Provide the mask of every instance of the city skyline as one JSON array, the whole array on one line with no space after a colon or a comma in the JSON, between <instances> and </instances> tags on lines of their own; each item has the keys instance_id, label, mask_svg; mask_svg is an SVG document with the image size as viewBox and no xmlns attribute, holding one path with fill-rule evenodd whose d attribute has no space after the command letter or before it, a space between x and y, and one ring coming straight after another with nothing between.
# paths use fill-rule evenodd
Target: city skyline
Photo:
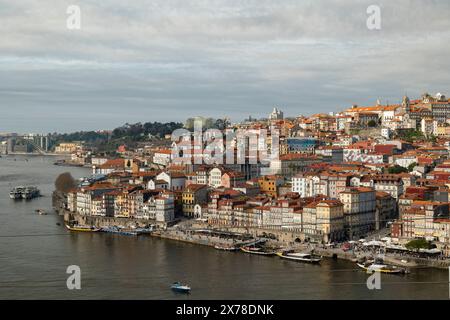
<instances>
[{"instance_id":1,"label":"city skyline","mask_svg":"<svg viewBox=\"0 0 450 320\"><path fill-rule=\"evenodd\" d=\"M126 123L154 121L183 121L187 118L199 115L216 118L228 116L235 122L251 115L256 118L265 117L274 106L281 108L287 116L340 111L353 104L373 106L378 98L383 103L400 103L403 95L419 97L423 92L448 94L449 75L439 71L448 69L448 41L450 22L447 18L450 7L448 2L436 0L420 7L420 1L379 2L381 13L381 30L369 30L366 25L368 7L372 1L305 1L300 4L295 1L218 1L214 2L196 1L138 1L126 5L117 0L109 3L78 1L81 12L81 29L72 31L66 27L68 1L43 1L38 4L26 0L16 4L0 0L3 37L0 47L0 104L2 108L1 132L34 132L38 133L112 129Z\"/></svg>"}]
</instances>

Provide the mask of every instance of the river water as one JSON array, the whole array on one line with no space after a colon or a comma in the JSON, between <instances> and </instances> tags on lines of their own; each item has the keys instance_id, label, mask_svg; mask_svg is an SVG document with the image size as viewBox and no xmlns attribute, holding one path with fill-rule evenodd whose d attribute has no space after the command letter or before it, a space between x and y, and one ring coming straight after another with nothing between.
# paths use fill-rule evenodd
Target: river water
<instances>
[{"instance_id":1,"label":"river water","mask_svg":"<svg viewBox=\"0 0 450 320\"><path fill-rule=\"evenodd\" d=\"M449 276L447 271L430 269L415 270L407 276L381 275L381 290L369 290L366 285L368 275L357 269L352 262L325 260L318 266L280 260L275 257L260 257L241 253L221 252L211 248L144 236L134 237L97 233L71 233L64 228L61 217L53 214L41 216L33 212L40 207L51 213L51 194L55 178L62 172L69 171L77 178L90 174L89 169L53 166L54 158L35 156L3 156L0 160L0 299L449 299ZM44 196L30 201L15 201L8 198L10 187L28 184L38 186ZM67 277L66 270L69 265L78 265L81 269L81 290L68 290L66 284ZM188 295L175 294L168 288L173 281L187 282L192 288L192 293Z\"/></svg>"}]
</instances>

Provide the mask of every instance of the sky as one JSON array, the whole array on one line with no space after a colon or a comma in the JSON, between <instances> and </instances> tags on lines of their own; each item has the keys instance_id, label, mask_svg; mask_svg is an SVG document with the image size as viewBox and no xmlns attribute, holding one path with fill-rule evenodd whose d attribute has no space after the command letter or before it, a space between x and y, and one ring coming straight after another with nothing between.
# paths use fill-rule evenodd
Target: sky
<instances>
[{"instance_id":1,"label":"sky","mask_svg":"<svg viewBox=\"0 0 450 320\"><path fill-rule=\"evenodd\" d=\"M425 0L370 1L340 0L147 0L124 1L120 0L0 0L0 132L33 132L40 133L111 129L126 123L157 121L182 121L192 116L229 117L233 122L249 117L267 117L275 105L288 116L308 115L319 112L336 112L354 105L374 105L377 99L384 103L400 103L403 94L415 98L425 92L450 94L450 0ZM367 26L369 5L378 5L380 9L380 30L370 30ZM80 29L69 29L67 8L72 5L80 7Z\"/></svg>"}]
</instances>

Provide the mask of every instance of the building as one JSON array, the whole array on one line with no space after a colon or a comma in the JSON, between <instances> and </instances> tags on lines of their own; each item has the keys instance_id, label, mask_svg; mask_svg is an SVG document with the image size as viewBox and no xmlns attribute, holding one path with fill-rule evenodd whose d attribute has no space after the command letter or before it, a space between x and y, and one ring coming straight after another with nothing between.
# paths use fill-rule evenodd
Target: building
<instances>
[{"instance_id":1,"label":"building","mask_svg":"<svg viewBox=\"0 0 450 320\"><path fill-rule=\"evenodd\" d=\"M278 195L278 188L284 184L284 180L283 177L276 175L272 175L268 176L263 176L258 179L259 189L260 187L260 193L262 193L268 195L272 197L277 197Z\"/></svg>"},{"instance_id":2,"label":"building","mask_svg":"<svg viewBox=\"0 0 450 320\"><path fill-rule=\"evenodd\" d=\"M398 199L401 194L403 194L403 181L401 177L397 175L391 175L385 174L387 175L378 175L373 177L372 180L375 190L385 192L390 194L393 198Z\"/></svg>"},{"instance_id":3,"label":"building","mask_svg":"<svg viewBox=\"0 0 450 320\"><path fill-rule=\"evenodd\" d=\"M233 188L243 184L246 180L245 181L245 176L243 173L234 171L227 171L222 175L221 182L221 186L225 187L226 188Z\"/></svg>"},{"instance_id":4,"label":"building","mask_svg":"<svg viewBox=\"0 0 450 320\"><path fill-rule=\"evenodd\" d=\"M169 193L165 192L167 193L162 193L158 196L154 198L155 208L155 218L157 222L163 222L165 223L173 221L175 218L175 202L173 193Z\"/></svg>"},{"instance_id":5,"label":"building","mask_svg":"<svg viewBox=\"0 0 450 320\"><path fill-rule=\"evenodd\" d=\"M296 174L300 172L305 172L313 164L322 162L322 158L312 155L308 155L291 153L293 154L289 154L281 155L279 159L275 159L270 161L270 168L269 173L281 175L287 178L290 178Z\"/></svg>"},{"instance_id":6,"label":"building","mask_svg":"<svg viewBox=\"0 0 450 320\"><path fill-rule=\"evenodd\" d=\"M306 240L319 243L328 243L345 239L344 218L343 204L338 200L321 200L323 201L314 202L307 205L303 208L303 233L305 234Z\"/></svg>"},{"instance_id":7,"label":"building","mask_svg":"<svg viewBox=\"0 0 450 320\"><path fill-rule=\"evenodd\" d=\"M398 210L397 209L397 204L396 199L389 194L385 192L376 192L376 200L375 223L375 230L379 230L388 226L388 223L392 221L393 219L397 217Z\"/></svg>"},{"instance_id":8,"label":"building","mask_svg":"<svg viewBox=\"0 0 450 320\"><path fill-rule=\"evenodd\" d=\"M71 154L76 152L82 148L81 144L79 143L60 143L59 145L55 147L55 153L66 154Z\"/></svg>"},{"instance_id":9,"label":"building","mask_svg":"<svg viewBox=\"0 0 450 320\"><path fill-rule=\"evenodd\" d=\"M207 204L208 198L208 186L204 184L191 184L183 190L182 197L182 211L184 216L191 217L195 217L195 205L203 205Z\"/></svg>"},{"instance_id":10,"label":"building","mask_svg":"<svg viewBox=\"0 0 450 320\"><path fill-rule=\"evenodd\" d=\"M151 188L157 189L164 182L166 183L167 187L162 188L167 189L173 191L180 191L184 189L186 178L185 174L177 172L172 172L168 171L166 172L162 172L156 176L156 180L155 181L151 183L149 181L149 189L153 189Z\"/></svg>"},{"instance_id":11,"label":"building","mask_svg":"<svg viewBox=\"0 0 450 320\"><path fill-rule=\"evenodd\" d=\"M272 112L269 116L269 120L282 120L283 118L283 112L275 107L274 108Z\"/></svg>"},{"instance_id":12,"label":"building","mask_svg":"<svg viewBox=\"0 0 450 320\"><path fill-rule=\"evenodd\" d=\"M339 193L339 198L343 205L343 209L345 221L345 229L347 238L351 240L354 239L358 239L364 236L369 232L375 229L376 193L373 188L361 187L350 187Z\"/></svg>"},{"instance_id":13,"label":"building","mask_svg":"<svg viewBox=\"0 0 450 320\"><path fill-rule=\"evenodd\" d=\"M167 149L162 149L154 151L153 159L153 163L158 165L165 166L169 165L169 164L171 160L171 150Z\"/></svg>"},{"instance_id":14,"label":"building","mask_svg":"<svg viewBox=\"0 0 450 320\"><path fill-rule=\"evenodd\" d=\"M214 168L212 168L209 172L209 176L208 183L210 187L216 188L220 187L222 184L222 177L225 172L224 168L216 167Z\"/></svg>"}]
</instances>

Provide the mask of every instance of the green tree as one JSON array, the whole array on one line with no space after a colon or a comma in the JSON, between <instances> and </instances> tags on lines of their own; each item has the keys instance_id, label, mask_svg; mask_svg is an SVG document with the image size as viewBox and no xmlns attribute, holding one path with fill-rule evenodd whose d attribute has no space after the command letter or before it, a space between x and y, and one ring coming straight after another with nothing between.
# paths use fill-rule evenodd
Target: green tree
<instances>
[{"instance_id":1,"label":"green tree","mask_svg":"<svg viewBox=\"0 0 450 320\"><path fill-rule=\"evenodd\" d=\"M407 168L409 172L412 172L417 165L417 164L418 163L414 162L410 164L410 166L409 164Z\"/></svg>"},{"instance_id":2,"label":"green tree","mask_svg":"<svg viewBox=\"0 0 450 320\"><path fill-rule=\"evenodd\" d=\"M377 124L378 123L374 120L370 120L368 123L368 126L371 127L375 127Z\"/></svg>"},{"instance_id":3,"label":"green tree","mask_svg":"<svg viewBox=\"0 0 450 320\"><path fill-rule=\"evenodd\" d=\"M390 167L388 169L388 173L391 174L397 174L401 173L408 172L408 169L398 165L394 165L396 166Z\"/></svg>"},{"instance_id":4,"label":"green tree","mask_svg":"<svg viewBox=\"0 0 450 320\"><path fill-rule=\"evenodd\" d=\"M405 246L406 248L410 250L429 249L433 248L433 245L428 241L422 238L420 239L415 239L408 242Z\"/></svg>"}]
</instances>

